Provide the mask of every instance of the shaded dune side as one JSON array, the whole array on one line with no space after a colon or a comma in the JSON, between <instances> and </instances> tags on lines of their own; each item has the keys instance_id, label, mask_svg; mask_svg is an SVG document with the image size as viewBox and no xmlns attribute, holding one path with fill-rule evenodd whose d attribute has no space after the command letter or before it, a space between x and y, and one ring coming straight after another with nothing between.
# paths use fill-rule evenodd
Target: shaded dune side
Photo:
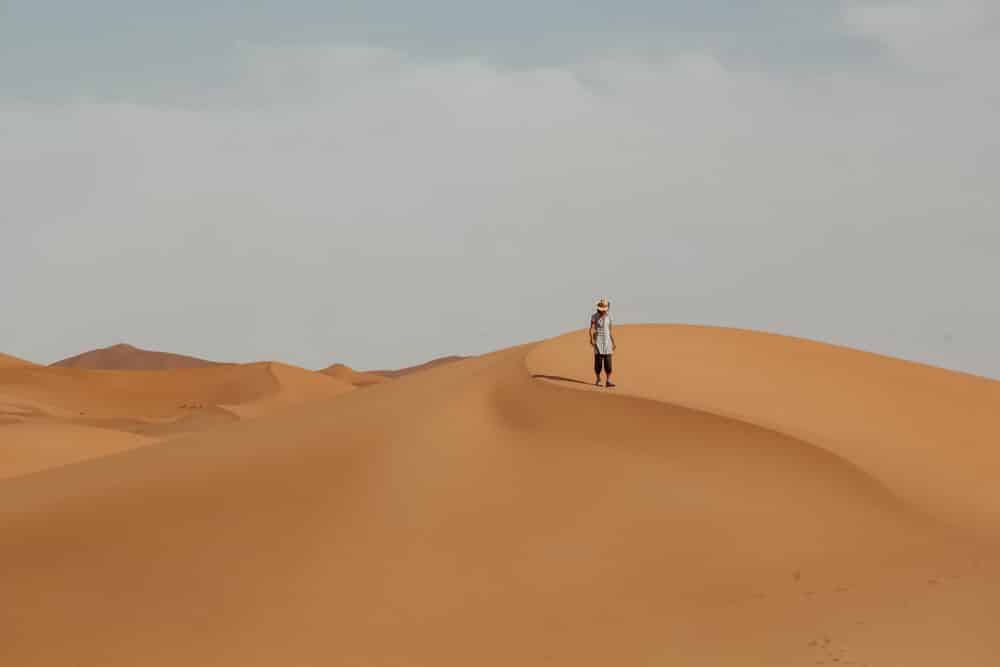
<instances>
[{"instance_id":1,"label":"shaded dune side","mask_svg":"<svg viewBox=\"0 0 1000 667\"><path fill-rule=\"evenodd\" d=\"M58 367L97 370L167 370L189 368L198 368L215 365L215 362L189 356L141 349L127 344L119 344L87 352L56 362L51 366Z\"/></svg>"},{"instance_id":2,"label":"shaded dune side","mask_svg":"<svg viewBox=\"0 0 1000 667\"><path fill-rule=\"evenodd\" d=\"M976 582L974 599L957 593L946 603L886 589L902 577L965 567L957 536L911 506L883 482L831 450L739 420L652 399L575 390L531 378L525 366L528 346L449 365L287 413L56 470L0 484L0 584L8 602L0 612L0 638L17 664L63 664L69 660L115 665L442 664L647 664L673 660L692 665L800 665L811 656L809 640L834 629L870 660L933 666L960 648L970 665L1000 649L989 620L1000 608L1000 590ZM930 609L956 620L956 629L941 627L930 647L911 637ZM531 355L530 367L551 366L559 357ZM973 647L960 642L981 629L987 641Z\"/></svg>"}]
</instances>

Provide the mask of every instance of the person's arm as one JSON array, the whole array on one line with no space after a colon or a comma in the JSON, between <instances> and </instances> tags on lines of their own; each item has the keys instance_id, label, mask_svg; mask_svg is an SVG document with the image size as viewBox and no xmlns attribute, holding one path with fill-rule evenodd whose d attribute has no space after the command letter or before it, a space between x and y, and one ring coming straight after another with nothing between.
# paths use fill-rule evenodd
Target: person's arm
<instances>
[{"instance_id":1,"label":"person's arm","mask_svg":"<svg viewBox=\"0 0 1000 667\"><path fill-rule=\"evenodd\" d=\"M608 325L608 330L609 336L612 344L612 348L613 352L616 348L616 345L613 334L613 321L609 316Z\"/></svg>"},{"instance_id":2,"label":"person's arm","mask_svg":"<svg viewBox=\"0 0 1000 667\"><path fill-rule=\"evenodd\" d=\"M594 320L592 317L588 334L589 336L589 342L592 348L596 345L595 338L596 333Z\"/></svg>"}]
</instances>

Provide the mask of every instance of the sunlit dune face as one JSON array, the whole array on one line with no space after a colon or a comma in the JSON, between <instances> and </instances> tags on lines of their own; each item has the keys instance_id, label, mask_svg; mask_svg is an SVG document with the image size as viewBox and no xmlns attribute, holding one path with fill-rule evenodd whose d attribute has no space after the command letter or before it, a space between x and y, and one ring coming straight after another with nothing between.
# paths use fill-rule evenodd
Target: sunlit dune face
<instances>
[{"instance_id":1,"label":"sunlit dune face","mask_svg":"<svg viewBox=\"0 0 1000 667\"><path fill-rule=\"evenodd\" d=\"M589 385L590 360L580 333L448 364L361 390L329 376L273 364L196 371L221 374L216 396L244 402L187 408L206 420L199 430L166 438L118 431L124 451L0 481L0 586L4 592L5 651L16 664L430 664L637 664L738 665L871 664L941 665L957 654L969 665L989 665L1000 649L991 627L1000 605L996 552L995 432L1000 383L811 342L740 331L689 327L617 327L616 392ZM40 428L96 444L102 427L28 420L13 425L26 448ZM33 375L35 407L69 406L71 391ZM176 396L161 388L135 403Z\"/></svg>"}]
</instances>

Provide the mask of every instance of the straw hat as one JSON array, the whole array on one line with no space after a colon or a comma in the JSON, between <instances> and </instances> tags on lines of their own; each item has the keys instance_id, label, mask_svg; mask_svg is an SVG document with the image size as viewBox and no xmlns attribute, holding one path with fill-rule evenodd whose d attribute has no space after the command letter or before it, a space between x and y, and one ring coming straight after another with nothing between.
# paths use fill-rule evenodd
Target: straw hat
<instances>
[{"instance_id":1,"label":"straw hat","mask_svg":"<svg viewBox=\"0 0 1000 667\"><path fill-rule=\"evenodd\" d=\"M601 298L597 303L597 310L600 312L606 312L609 308L609 301L605 298Z\"/></svg>"}]
</instances>

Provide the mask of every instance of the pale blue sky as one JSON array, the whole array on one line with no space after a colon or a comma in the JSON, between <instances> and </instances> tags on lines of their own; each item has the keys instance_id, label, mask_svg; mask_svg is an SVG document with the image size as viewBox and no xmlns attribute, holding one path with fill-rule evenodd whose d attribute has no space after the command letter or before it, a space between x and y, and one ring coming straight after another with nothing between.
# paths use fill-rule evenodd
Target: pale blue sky
<instances>
[{"instance_id":1,"label":"pale blue sky","mask_svg":"<svg viewBox=\"0 0 1000 667\"><path fill-rule=\"evenodd\" d=\"M0 350L44 363L117 341L222 360L278 359L314 368L338 361L363 368L403 366L444 354L483 352L584 327L595 297L611 296L619 322L693 322L779 331L1000 377L1000 307L995 296L1000 252L1000 78L1000 5L990 0L833 0L822 2L443 2L65 2L0 0L0 285Z\"/></svg>"},{"instance_id":2,"label":"pale blue sky","mask_svg":"<svg viewBox=\"0 0 1000 667\"><path fill-rule=\"evenodd\" d=\"M422 2L353 1L229 2L95 0L84 4L41 0L7 0L0 9L0 71L5 96L91 95L125 97L154 95L166 102L170 89L191 85L211 85L230 76L236 47L248 44L279 46L335 42L398 49L415 58L437 59L474 58L515 66L571 63L586 55L622 48L664 55L689 50L712 50L723 61L737 66L818 67L863 62L877 56L876 45L841 29L841 4L833 0L736 3L725 0L633 0L594 2L561 0L482 3L453 0L429 0Z\"/></svg>"}]
</instances>

